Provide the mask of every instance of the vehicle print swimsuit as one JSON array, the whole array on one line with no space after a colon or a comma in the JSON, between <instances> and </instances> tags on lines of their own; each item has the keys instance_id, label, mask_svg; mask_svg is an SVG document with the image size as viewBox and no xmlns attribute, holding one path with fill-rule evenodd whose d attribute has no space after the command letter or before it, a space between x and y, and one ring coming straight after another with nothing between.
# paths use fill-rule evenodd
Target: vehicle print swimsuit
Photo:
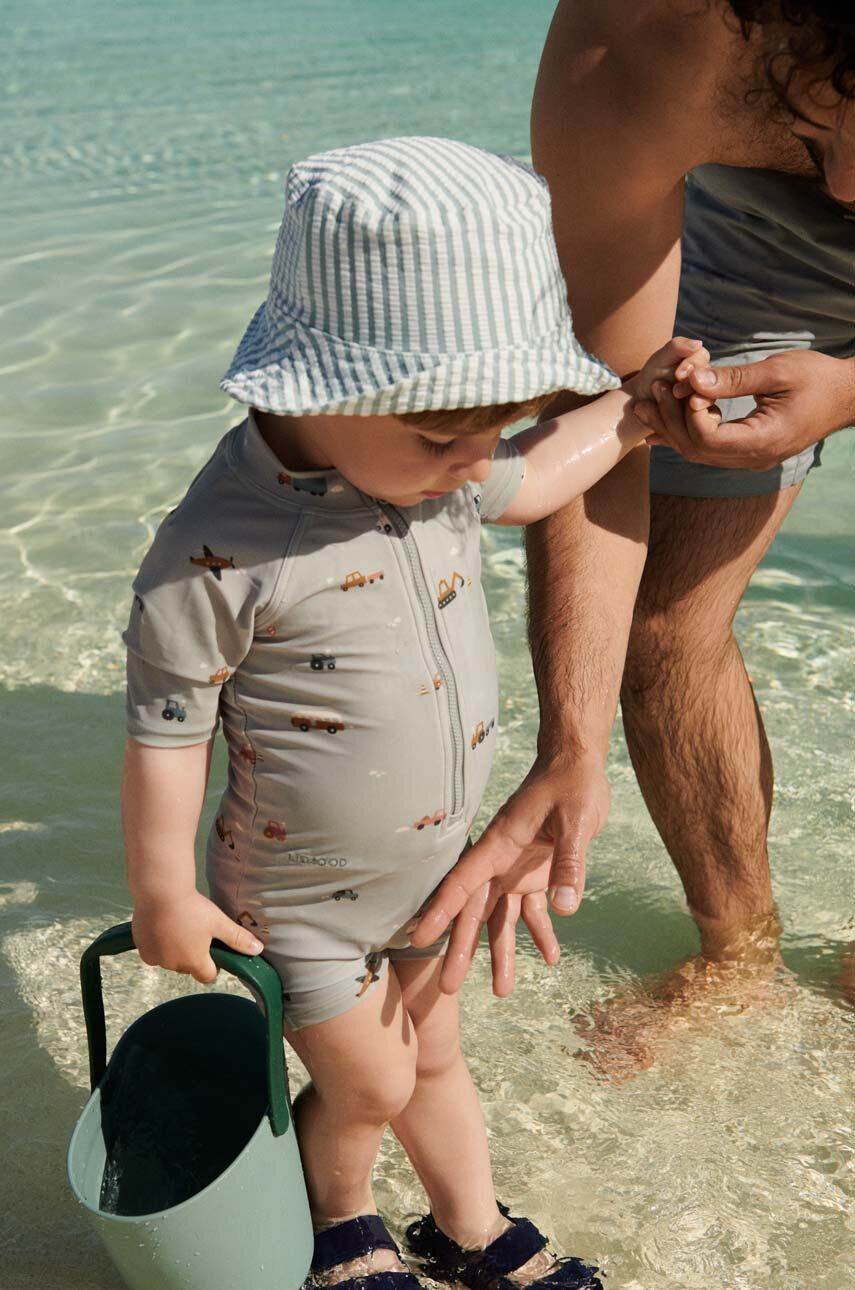
<instances>
[{"instance_id":1,"label":"vehicle print swimsuit","mask_svg":"<svg viewBox=\"0 0 855 1290\"><path fill-rule=\"evenodd\" d=\"M346 1012L384 973L388 959L443 954L444 940L421 951L410 948L408 932L428 898L460 856L485 789L496 743L497 691L495 657L480 576L480 520L498 518L513 499L523 478L524 462L510 443L501 440L489 479L411 508L398 508L361 493L336 472L287 472L264 441L250 416L226 435L177 508L163 522L137 576L128 630L128 730L140 743L167 748L206 742L221 721L229 750L228 782L207 842L207 873L212 900L259 938L282 979L287 1024L296 1029Z\"/></svg>"}]
</instances>

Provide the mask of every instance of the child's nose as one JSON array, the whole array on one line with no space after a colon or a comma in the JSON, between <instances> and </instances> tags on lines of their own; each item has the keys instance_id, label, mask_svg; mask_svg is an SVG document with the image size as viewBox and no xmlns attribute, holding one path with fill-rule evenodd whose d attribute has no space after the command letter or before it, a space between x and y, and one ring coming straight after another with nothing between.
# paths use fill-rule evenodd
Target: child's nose
<instances>
[{"instance_id":1,"label":"child's nose","mask_svg":"<svg viewBox=\"0 0 855 1290\"><path fill-rule=\"evenodd\" d=\"M463 477L468 481L479 483L484 482L489 476L492 466L492 457L486 454L482 454L464 468L464 473Z\"/></svg>"},{"instance_id":2,"label":"child's nose","mask_svg":"<svg viewBox=\"0 0 855 1290\"><path fill-rule=\"evenodd\" d=\"M490 435L488 438L479 435L480 443L473 438L462 444L453 468L455 474L461 481L482 482L489 476L492 466L492 460L498 436Z\"/></svg>"}]
</instances>

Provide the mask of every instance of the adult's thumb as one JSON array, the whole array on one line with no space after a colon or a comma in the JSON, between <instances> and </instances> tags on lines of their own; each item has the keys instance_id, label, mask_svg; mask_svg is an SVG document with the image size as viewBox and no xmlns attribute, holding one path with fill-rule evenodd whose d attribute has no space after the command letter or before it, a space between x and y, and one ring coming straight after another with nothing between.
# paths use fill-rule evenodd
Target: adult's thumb
<instances>
[{"instance_id":1,"label":"adult's thumb","mask_svg":"<svg viewBox=\"0 0 855 1290\"><path fill-rule=\"evenodd\" d=\"M762 393L777 393L772 377L768 360L761 360L752 364L729 366L710 366L694 369L688 375L688 381L696 392L709 399L731 398Z\"/></svg>"}]
</instances>

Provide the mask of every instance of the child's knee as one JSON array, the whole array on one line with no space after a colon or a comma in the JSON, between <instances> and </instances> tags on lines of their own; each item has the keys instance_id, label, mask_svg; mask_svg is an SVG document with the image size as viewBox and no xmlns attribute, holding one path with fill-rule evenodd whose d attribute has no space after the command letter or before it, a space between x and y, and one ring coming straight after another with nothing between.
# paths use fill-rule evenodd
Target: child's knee
<instances>
[{"instance_id":1,"label":"child's knee","mask_svg":"<svg viewBox=\"0 0 855 1290\"><path fill-rule=\"evenodd\" d=\"M381 1071L363 1073L369 1078L361 1077L354 1091L360 1111L372 1124L390 1123L402 1112L411 1100L415 1087L417 1075L416 1053L405 1051L398 1060L387 1063Z\"/></svg>"},{"instance_id":2,"label":"child's knee","mask_svg":"<svg viewBox=\"0 0 855 1290\"><path fill-rule=\"evenodd\" d=\"M459 1032L456 1027L432 1025L429 1019L416 1029L417 1048L416 1059L416 1075L418 1079L440 1076L446 1073L461 1059Z\"/></svg>"}]
</instances>

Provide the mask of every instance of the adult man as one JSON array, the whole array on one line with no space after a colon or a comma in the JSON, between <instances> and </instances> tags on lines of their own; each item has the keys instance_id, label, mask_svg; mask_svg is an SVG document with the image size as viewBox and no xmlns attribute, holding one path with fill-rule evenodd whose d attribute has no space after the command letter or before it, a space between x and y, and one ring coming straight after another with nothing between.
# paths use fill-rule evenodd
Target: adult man
<instances>
[{"instance_id":1,"label":"adult man","mask_svg":"<svg viewBox=\"0 0 855 1290\"><path fill-rule=\"evenodd\" d=\"M777 931L765 848L773 774L763 727L730 625L743 592L816 459L815 441L855 420L855 13L847 0L660 0L629 6L619 0L560 0L545 48L533 104L533 159L552 187L555 229L579 333L590 348L626 375L673 330L679 281L678 331L703 337L721 362L773 356L755 366L719 368L711 396L755 395L758 409L745 423L690 438L663 398L668 448L638 449L581 501L538 527L529 544L533 657L542 709L538 757L527 779L442 887L418 933L429 940L460 910L444 978L449 989L462 981L482 921L490 915L495 990L506 994L512 985L514 926L519 909L546 959L558 956L543 889L557 913L574 913L583 892L586 846L604 825L610 802L604 760L620 688L628 745L645 800L681 877L707 963L770 957ZM739 418L754 405L749 400L722 411ZM680 283L681 236L686 266Z\"/></svg>"}]
</instances>

